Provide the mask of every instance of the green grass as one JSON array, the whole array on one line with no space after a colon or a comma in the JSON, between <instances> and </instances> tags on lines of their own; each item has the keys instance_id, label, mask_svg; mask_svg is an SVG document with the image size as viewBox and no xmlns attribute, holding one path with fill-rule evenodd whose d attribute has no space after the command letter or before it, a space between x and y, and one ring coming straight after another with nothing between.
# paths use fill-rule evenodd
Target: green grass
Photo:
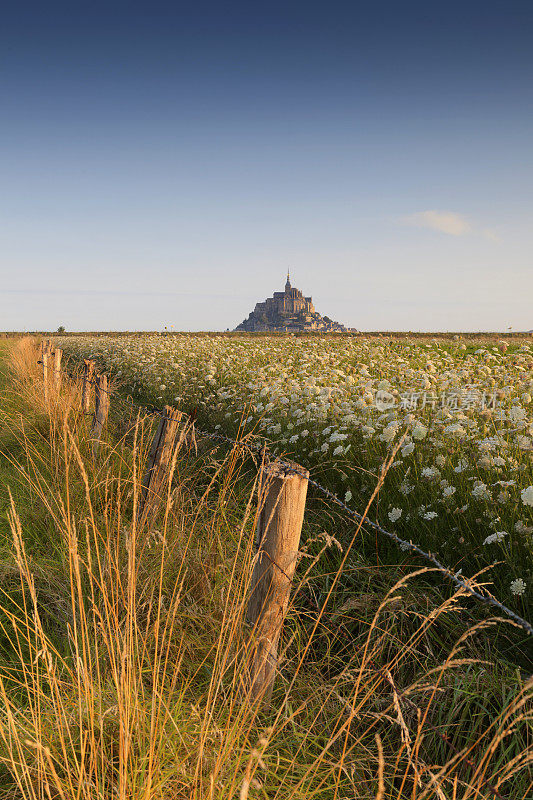
<instances>
[{"instance_id":1,"label":"green grass","mask_svg":"<svg viewBox=\"0 0 533 800\"><path fill-rule=\"evenodd\" d=\"M145 419L127 433L119 417L113 418L95 458L86 420L79 412L79 389L68 387L44 409L35 355L27 346L13 356L14 344L0 342L1 369L0 493L1 507L0 798L162 799L367 800L528 798L531 794L531 684L514 658L494 648L494 630L513 643L517 631L509 625L482 620L474 630L471 601L431 583L427 572L416 577L377 559L375 551L352 550L341 573L338 568L354 533L339 515L311 502L303 528L302 552L284 631L284 651L271 706L265 710L247 701L244 689L251 647L243 619L253 556L256 469L251 461L205 440L177 455L171 487L152 525L139 529L133 514L153 422ZM341 541L342 552L324 533Z\"/></svg>"},{"instance_id":2,"label":"green grass","mask_svg":"<svg viewBox=\"0 0 533 800\"><path fill-rule=\"evenodd\" d=\"M387 422L399 423L398 437L405 433L409 452L400 451L371 515L387 528L435 553L442 562L468 576L490 566L491 590L515 612L526 617L533 601L533 511L520 494L533 484L533 453L527 431L533 432L530 337L503 341L497 336L461 341L448 337L428 343L392 339L372 340L368 337L312 338L274 337L202 338L183 336L134 336L113 338L65 337L60 340L74 367L82 355L95 358L100 368L141 402L161 406L165 401L189 413L193 409L199 426L235 436L246 418L246 431L265 437L274 453L288 456L311 469L312 476L342 497L349 489L351 506L355 511L365 507L392 443L382 439ZM438 396L450 382L457 389L471 384L498 389L502 406L496 413L471 407L460 418L466 427L457 435L445 432L456 415L444 419L442 409L419 409L414 416L428 427L427 435L414 436L414 424L400 408L383 415L374 410L370 396L384 378L398 391L420 388L422 378ZM369 555L373 548L383 562L395 561L409 568L414 563L411 554L385 539L378 544L372 531L362 536L359 546ZM501 410L526 415L521 423L498 419ZM344 452L328 440L332 431L349 448ZM503 541L484 543L494 532L502 532ZM316 402L323 389L334 392L328 400ZM400 518L389 518L393 508L402 512ZM489 443L497 435L499 444Z\"/></svg>"}]
</instances>

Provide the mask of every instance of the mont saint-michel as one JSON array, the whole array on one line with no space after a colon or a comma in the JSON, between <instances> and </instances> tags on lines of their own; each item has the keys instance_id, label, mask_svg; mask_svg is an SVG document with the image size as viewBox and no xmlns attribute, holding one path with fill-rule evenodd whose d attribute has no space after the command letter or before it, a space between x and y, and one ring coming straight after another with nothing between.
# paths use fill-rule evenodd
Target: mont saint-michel
<instances>
[{"instance_id":1,"label":"mont saint-michel","mask_svg":"<svg viewBox=\"0 0 533 800\"><path fill-rule=\"evenodd\" d=\"M321 316L315 309L311 297L305 297L300 290L291 286L289 273L287 279L284 291L274 292L273 296L268 298L263 302L258 302L249 316L234 330L250 332L295 332L308 331L343 332L347 330L345 326L332 320L326 316Z\"/></svg>"}]
</instances>

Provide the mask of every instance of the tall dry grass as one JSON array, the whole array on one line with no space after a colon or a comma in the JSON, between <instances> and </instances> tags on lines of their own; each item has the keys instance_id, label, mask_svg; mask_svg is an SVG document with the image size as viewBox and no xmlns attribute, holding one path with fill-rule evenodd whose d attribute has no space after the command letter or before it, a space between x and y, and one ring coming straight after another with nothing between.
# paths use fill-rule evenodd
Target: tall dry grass
<instances>
[{"instance_id":1,"label":"tall dry grass","mask_svg":"<svg viewBox=\"0 0 533 800\"><path fill-rule=\"evenodd\" d=\"M327 604L306 602L310 577L320 574L321 556L332 540L326 536L317 550L304 531L299 577L286 625L283 652L272 705L266 710L245 695L251 640L243 622L252 564L256 503L255 470L237 448L224 454L205 443L174 457L171 482L158 516L151 525L141 525L135 512L153 423L137 416L121 426L115 421L94 455L88 421L81 413L79 385L68 382L44 405L34 342L26 339L13 352L12 368L19 400L34 416L11 414L10 423L24 457L17 459L19 479L8 509L13 558L1 567L12 579L3 582L0 618L3 660L0 664L0 760L4 770L0 796L28 800L120 800L262 798L281 800L375 798L460 800L502 798L526 800L530 796L531 734L533 680L518 680L496 714L486 706L482 691L500 678L497 669L479 662L475 643L495 621L485 620L436 653L436 630L465 603L462 591L446 597L423 614L410 608L419 570L398 580L386 591L345 597L331 589L342 585L343 575L327 575ZM56 563L52 593L26 528L28 503L38 503L48 521ZM461 706L472 717L460 728L455 710ZM354 637L337 647L343 630Z\"/></svg>"}]
</instances>

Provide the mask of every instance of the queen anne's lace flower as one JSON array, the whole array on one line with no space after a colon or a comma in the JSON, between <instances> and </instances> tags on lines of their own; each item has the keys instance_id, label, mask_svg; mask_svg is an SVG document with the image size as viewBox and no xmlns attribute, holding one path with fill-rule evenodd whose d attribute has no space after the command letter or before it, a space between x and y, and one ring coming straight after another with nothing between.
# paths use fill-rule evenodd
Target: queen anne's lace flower
<instances>
[{"instance_id":1,"label":"queen anne's lace flower","mask_svg":"<svg viewBox=\"0 0 533 800\"><path fill-rule=\"evenodd\" d=\"M414 427L412 433L412 437L417 440L423 440L427 434L428 429L425 425L420 422L417 422Z\"/></svg>"},{"instance_id":2,"label":"queen anne's lace flower","mask_svg":"<svg viewBox=\"0 0 533 800\"><path fill-rule=\"evenodd\" d=\"M525 593L526 589L526 583L521 577L512 581L510 585L510 590L513 595L519 596Z\"/></svg>"},{"instance_id":3,"label":"queen anne's lace flower","mask_svg":"<svg viewBox=\"0 0 533 800\"><path fill-rule=\"evenodd\" d=\"M413 491L415 487L411 484L408 483L404 481L400 486L399 489L401 493L405 496L409 494Z\"/></svg>"},{"instance_id":4,"label":"queen anne's lace flower","mask_svg":"<svg viewBox=\"0 0 533 800\"><path fill-rule=\"evenodd\" d=\"M524 422L527 416L527 412L519 406L513 406L508 412L508 417L510 421L514 424L519 424Z\"/></svg>"},{"instance_id":5,"label":"queen anne's lace flower","mask_svg":"<svg viewBox=\"0 0 533 800\"><path fill-rule=\"evenodd\" d=\"M524 504L529 506L533 506L533 485L531 485L521 491L521 499Z\"/></svg>"},{"instance_id":6,"label":"queen anne's lace flower","mask_svg":"<svg viewBox=\"0 0 533 800\"><path fill-rule=\"evenodd\" d=\"M334 431L329 438L329 442L332 443L340 441L342 441L348 438L347 434L344 434L337 431Z\"/></svg>"},{"instance_id":7,"label":"queen anne's lace flower","mask_svg":"<svg viewBox=\"0 0 533 800\"><path fill-rule=\"evenodd\" d=\"M460 459L454 470L456 473L460 473L464 471L468 468L468 463L464 459Z\"/></svg>"},{"instance_id":8,"label":"queen anne's lace flower","mask_svg":"<svg viewBox=\"0 0 533 800\"><path fill-rule=\"evenodd\" d=\"M516 532L525 535L533 533L533 526L529 526L525 524L522 520L519 520L515 523L514 528Z\"/></svg>"},{"instance_id":9,"label":"queen anne's lace flower","mask_svg":"<svg viewBox=\"0 0 533 800\"><path fill-rule=\"evenodd\" d=\"M390 443L395 437L399 429L399 425L396 421L392 421L385 428L380 436L380 438L383 442Z\"/></svg>"},{"instance_id":10,"label":"queen anne's lace flower","mask_svg":"<svg viewBox=\"0 0 533 800\"><path fill-rule=\"evenodd\" d=\"M508 533L504 531L499 531L493 533L486 537L483 543L485 545L503 541L506 536L508 536Z\"/></svg>"},{"instance_id":11,"label":"queen anne's lace flower","mask_svg":"<svg viewBox=\"0 0 533 800\"><path fill-rule=\"evenodd\" d=\"M476 481L472 490L472 495L477 499L490 499L490 493L487 488L486 484L480 481Z\"/></svg>"}]
</instances>

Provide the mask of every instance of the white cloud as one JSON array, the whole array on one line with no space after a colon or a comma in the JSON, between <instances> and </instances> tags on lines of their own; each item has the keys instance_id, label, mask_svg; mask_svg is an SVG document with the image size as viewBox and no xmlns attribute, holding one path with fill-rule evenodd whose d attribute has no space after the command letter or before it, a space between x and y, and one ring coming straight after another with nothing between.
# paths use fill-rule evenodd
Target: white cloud
<instances>
[{"instance_id":1,"label":"white cloud","mask_svg":"<svg viewBox=\"0 0 533 800\"><path fill-rule=\"evenodd\" d=\"M399 220L402 224L431 229L454 236L462 236L470 234L481 236L496 244L501 244L502 241L496 232L488 228L481 229L474 225L464 216L458 213L452 211L448 211L426 210L428 211L417 212L403 217Z\"/></svg>"},{"instance_id":2,"label":"white cloud","mask_svg":"<svg viewBox=\"0 0 533 800\"><path fill-rule=\"evenodd\" d=\"M433 229L454 236L459 236L467 234L472 231L472 227L468 220L463 216L457 213L450 211L444 211L428 210L409 215L403 218L404 224Z\"/></svg>"}]
</instances>

